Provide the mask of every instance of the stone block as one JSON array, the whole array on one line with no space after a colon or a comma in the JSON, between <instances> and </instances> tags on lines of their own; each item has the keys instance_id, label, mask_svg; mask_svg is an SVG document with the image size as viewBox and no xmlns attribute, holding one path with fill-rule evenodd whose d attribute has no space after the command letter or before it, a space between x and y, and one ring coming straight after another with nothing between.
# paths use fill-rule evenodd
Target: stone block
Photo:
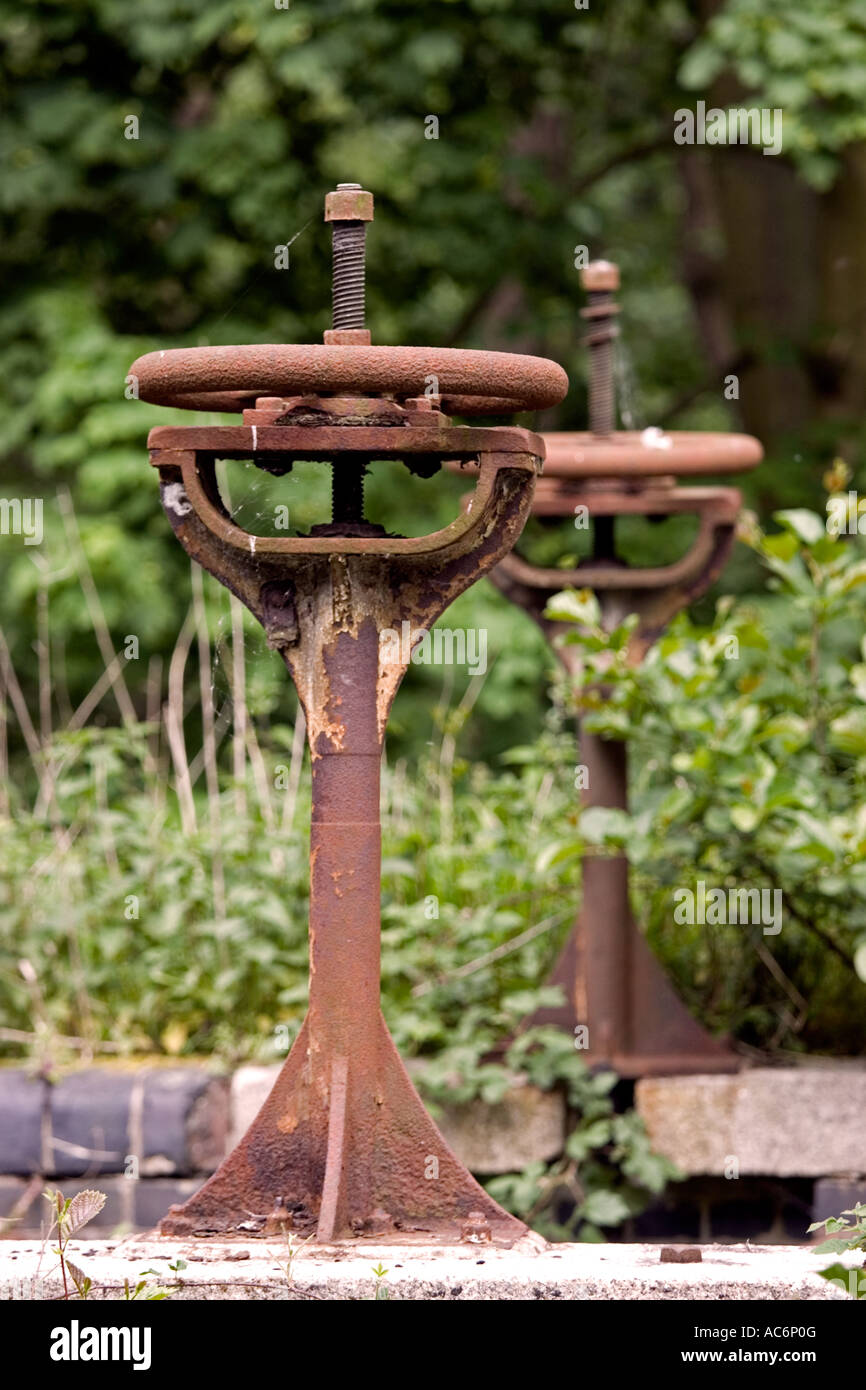
<instances>
[{"instance_id":1,"label":"stone block","mask_svg":"<svg viewBox=\"0 0 866 1390\"><path fill-rule=\"evenodd\" d=\"M227 1147L230 1151L236 1146L255 1118L273 1086L281 1069L281 1063L266 1065L247 1065L239 1067L232 1075L230 1093L230 1130Z\"/></svg>"},{"instance_id":2,"label":"stone block","mask_svg":"<svg viewBox=\"0 0 866 1390\"><path fill-rule=\"evenodd\" d=\"M636 1106L645 1122L654 1148L671 1159L687 1174L746 1174L785 1177L820 1177L833 1173L860 1172L866 1165L866 1069L859 1063L842 1062L781 1068L755 1068L730 1077L705 1075L644 1079L636 1085Z\"/></svg>"},{"instance_id":3,"label":"stone block","mask_svg":"<svg viewBox=\"0 0 866 1390\"><path fill-rule=\"evenodd\" d=\"M51 1134L45 1171L61 1176L97 1175L103 1173L126 1173L133 1178L213 1171L225 1152L228 1123L228 1083L202 1066L124 1070L93 1068L65 1076L50 1091Z\"/></svg>"},{"instance_id":4,"label":"stone block","mask_svg":"<svg viewBox=\"0 0 866 1390\"><path fill-rule=\"evenodd\" d=\"M866 1176L848 1175L840 1175L819 1180L815 1184L813 1197L812 1220L817 1222L840 1216L843 1211L852 1210L858 1203L866 1205ZM866 1170L866 1153L862 1164Z\"/></svg>"},{"instance_id":5,"label":"stone block","mask_svg":"<svg viewBox=\"0 0 866 1390\"><path fill-rule=\"evenodd\" d=\"M0 1068L0 1173L26 1175L41 1171L43 1167L42 1142L43 1115L47 1104L47 1083L19 1069Z\"/></svg>"},{"instance_id":6,"label":"stone block","mask_svg":"<svg viewBox=\"0 0 866 1390\"><path fill-rule=\"evenodd\" d=\"M519 1084L512 1087L500 1103L490 1105L479 1101L460 1106L443 1108L437 1119L438 1126L447 1143L471 1172L487 1176L520 1170L537 1161L548 1161L562 1153L565 1136L565 1101L559 1093L542 1091L526 1084Z\"/></svg>"},{"instance_id":7,"label":"stone block","mask_svg":"<svg viewBox=\"0 0 866 1390\"><path fill-rule=\"evenodd\" d=\"M130 1102L136 1079L135 1073L95 1068L66 1075L51 1088L51 1125L49 1170L59 1177L122 1172L128 1155L132 1152L129 1128Z\"/></svg>"},{"instance_id":8,"label":"stone block","mask_svg":"<svg viewBox=\"0 0 866 1390\"><path fill-rule=\"evenodd\" d=\"M699 1074L685 1077L648 1078L637 1082L635 1090L636 1107L646 1126L653 1149L671 1159L685 1174L724 1174L726 1158L732 1153L734 1118L739 1080L736 1076Z\"/></svg>"},{"instance_id":9,"label":"stone block","mask_svg":"<svg viewBox=\"0 0 866 1390\"><path fill-rule=\"evenodd\" d=\"M658 1246L571 1244L545 1245L528 1238L509 1250L465 1245L460 1247L366 1244L361 1248L304 1246L292 1262L291 1285L287 1280L285 1242L228 1243L137 1239L123 1242L95 1239L80 1246L81 1265L94 1281L94 1300L122 1298L124 1279L134 1283L144 1268L160 1270L148 1282L165 1284L173 1301L284 1301L291 1299L373 1301L378 1285L372 1270L377 1260L387 1269L384 1284L392 1301L602 1301L619 1304L627 1300L702 1302L708 1305L731 1304L730 1326L749 1321L736 1305L743 1300L779 1302L778 1324L807 1324L815 1318L800 1311L801 1300L850 1301L847 1293L819 1277L826 1260L809 1247L704 1246L699 1263L662 1263ZM46 1269L38 1241L0 1241L0 1300L30 1297L33 1280L48 1273L40 1296L59 1298L57 1275ZM651 1364L652 1336L647 1345L630 1339L646 1364ZM168 1268L179 1254L188 1262L179 1275ZM688 1326L704 1320L696 1302ZM799 1304L793 1314L785 1311L794 1300ZM668 1362L673 1354L662 1337ZM864 1277L853 1269L851 1282Z\"/></svg>"},{"instance_id":10,"label":"stone block","mask_svg":"<svg viewBox=\"0 0 866 1390\"><path fill-rule=\"evenodd\" d=\"M229 1122L229 1089L226 1081L211 1074L203 1068L180 1067L154 1070L145 1073L141 1111L141 1161L139 1170L141 1177L212 1172L225 1154Z\"/></svg>"}]
</instances>

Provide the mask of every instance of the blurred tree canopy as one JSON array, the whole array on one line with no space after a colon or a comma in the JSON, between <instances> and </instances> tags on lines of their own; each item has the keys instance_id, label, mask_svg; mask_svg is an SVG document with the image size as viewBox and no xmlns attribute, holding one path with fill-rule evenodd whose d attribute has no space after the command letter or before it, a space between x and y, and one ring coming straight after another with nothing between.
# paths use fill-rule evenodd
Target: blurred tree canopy
<instances>
[{"instance_id":1,"label":"blurred tree canopy","mask_svg":"<svg viewBox=\"0 0 866 1390\"><path fill-rule=\"evenodd\" d=\"M339 180L357 180L375 192L378 216L368 240L368 319L376 341L530 350L558 358L573 378L569 400L533 423L548 428L585 425L576 247L616 259L623 269L623 405L634 424L752 429L769 449L751 496L761 505L815 503L824 466L839 451L856 467L866 398L866 150L861 95L866 13L860 0L802 0L621 0L580 9L568 0L315 0L137 0L30 0L26 8L2 2L0 257L7 289L0 315L0 438L4 494L46 497L46 545L28 551L17 537L0 537L0 618L27 689L37 682L32 640L41 592L59 632L71 638L65 670L73 704L102 670L54 493L68 486L114 645L136 632L146 653L168 654L188 603L187 566L159 511L143 445L149 426L172 417L124 396L128 363L141 351L184 344L318 340L329 319L330 242L322 222L322 195ZM503 634L500 660L481 697L502 747L536 704L539 638L483 585L447 621L484 623ZM674 112L699 100L783 109L786 141L778 159L750 146L687 147L673 143ZM371 489L376 514L393 528L422 530L454 512L460 480L438 479L401 499L386 478ZM277 698L273 658L263 654L262 709ZM739 375L740 401L724 400L726 374ZM289 270L275 270L275 247L290 243ZM730 583L748 586L754 572L732 566ZM428 673L412 670L408 686L423 695ZM128 681L139 698L147 662Z\"/></svg>"}]
</instances>

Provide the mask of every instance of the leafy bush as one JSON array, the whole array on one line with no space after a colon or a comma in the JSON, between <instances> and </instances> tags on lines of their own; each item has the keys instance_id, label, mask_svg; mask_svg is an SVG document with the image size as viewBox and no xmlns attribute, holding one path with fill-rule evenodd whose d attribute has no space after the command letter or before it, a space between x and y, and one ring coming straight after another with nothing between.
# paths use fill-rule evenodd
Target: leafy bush
<instances>
[{"instance_id":1,"label":"leafy bush","mask_svg":"<svg viewBox=\"0 0 866 1390\"><path fill-rule=\"evenodd\" d=\"M618 1078L612 1071L591 1072L575 1050L572 1038L553 1027L528 1030L508 1049L506 1063L544 1091L562 1086L574 1121L562 1157L548 1164L538 1161L519 1174L507 1174L489 1181L488 1191L550 1240L600 1241L604 1231L643 1211L650 1196L659 1194L679 1173L671 1162L651 1150L643 1122L634 1110L617 1113L611 1094Z\"/></svg>"},{"instance_id":2,"label":"leafy bush","mask_svg":"<svg viewBox=\"0 0 866 1390\"><path fill-rule=\"evenodd\" d=\"M730 66L761 106L784 111L784 151L814 185L826 189L838 172L838 155L845 146L866 136L866 120L862 100L862 73L866 57L866 15L859 0L836 0L832 6L816 3L791 5L787 0L728 0L687 54L680 68L680 79L686 87L704 88Z\"/></svg>"},{"instance_id":3,"label":"leafy bush","mask_svg":"<svg viewBox=\"0 0 866 1390\"><path fill-rule=\"evenodd\" d=\"M193 826L186 827L164 772L150 762L156 729L143 726L123 730L90 728L57 736L39 761L49 787L29 810L20 794L0 838L0 1009L10 1026L0 1031L0 1046L19 1055L23 1045L46 1070L79 1053L217 1054L221 1060L281 1057L299 1027L307 997L309 779L284 762L293 731L271 729L266 778L241 789L227 781L213 798L196 797ZM591 1075L568 1036L550 1028L525 1032L497 1063L487 1056L534 1008L559 1002L560 992L543 982L574 914L580 842L572 828L571 783L556 779L562 739L548 738L499 774L456 758L456 738L467 713L451 709L433 753L411 775L403 762L383 771L382 1007L403 1055L427 1059L418 1079L429 1102L500 1101L516 1071L544 1089L565 1088L575 1124L564 1159L491 1183L501 1200L553 1238L600 1239L662 1188L675 1171L651 1152L635 1113L615 1114L612 1073Z\"/></svg>"},{"instance_id":4,"label":"leafy bush","mask_svg":"<svg viewBox=\"0 0 866 1390\"><path fill-rule=\"evenodd\" d=\"M633 902L651 941L697 1013L714 1028L725 1028L758 1047L860 1053L866 1045L866 673L863 607L866 561L862 538L829 535L823 519L810 512L780 512L781 532L765 536L751 519L742 532L770 572L772 596L764 601L721 599L709 627L681 615L637 669L628 663L627 650L633 619L607 635L592 594L568 592L555 599L550 614L575 624L565 640L579 645L584 674L570 696L591 731L630 742L633 813L593 808L580 816L579 833L603 853L627 847L633 866ZM694 888L699 879L716 888L744 886L781 893L783 924L778 935L743 925L680 925L672 917L676 887Z\"/></svg>"},{"instance_id":5,"label":"leafy bush","mask_svg":"<svg viewBox=\"0 0 866 1390\"><path fill-rule=\"evenodd\" d=\"M847 1254L862 1254L866 1248L866 1204L857 1203L854 1208L843 1211L840 1217L814 1223L808 1227L809 1233L823 1229L827 1238L816 1247L818 1253ZM866 1280L856 1267L846 1266L839 1260L820 1272L822 1277L839 1286L857 1300L866 1299Z\"/></svg>"},{"instance_id":6,"label":"leafy bush","mask_svg":"<svg viewBox=\"0 0 866 1390\"><path fill-rule=\"evenodd\" d=\"M293 809L285 785L290 730L272 729L266 785L250 780L246 807L239 813L231 784L210 805L202 798L194 828L183 830L177 804L162 775L149 766L148 728L88 730L57 736L46 758L55 789L50 805L28 810L20 803L4 824L0 862L0 1012L12 1028L44 1033L48 1044L60 1034L129 1051L210 1052L247 1057L283 1046L303 1016L307 987L308 838L309 784L301 776ZM561 846L570 810L568 789L557 786L542 764L494 774L483 766L449 762L447 737L416 775L400 763L384 772L382 954L384 1005L400 1048L411 1053L467 1046L480 1057L528 1011L559 996L543 983L546 969L571 919L577 888L577 850L551 868L550 855Z\"/></svg>"},{"instance_id":7,"label":"leafy bush","mask_svg":"<svg viewBox=\"0 0 866 1390\"><path fill-rule=\"evenodd\" d=\"M562 0L423 0L397 6L376 0L294 0L286 10L255 0L140 0L132 9L107 0L31 0L0 13L0 138L6 158L0 201L0 265L7 291L0 313L0 482L4 495L44 497L48 542L63 530L53 502L56 488L68 487L76 503L85 551L116 643L134 631L150 656L167 658L183 617L185 560L159 513L144 444L150 425L199 420L126 399L128 364L142 351L202 343L314 341L329 322L330 245L322 219L322 194L335 180L356 176L376 191L378 214L368 249L368 317L377 341L522 348L551 355L567 367L575 389L544 425L575 429L585 423L586 354L575 328L575 245L618 258L626 287L623 339L641 399L621 393L622 409L647 425L698 391L681 420L689 428L728 428L738 417L707 377L688 292L676 277L670 248L680 241L681 211L670 117L682 99L676 67L700 32L699 20L680 0L624 0L578 13ZM36 627L40 577L21 545L0 546L0 618L26 693L39 682L31 635ZM51 596L69 645L68 686L75 705L103 671L74 575L51 553ZM482 696L488 717L469 733L488 759L541 719L530 677L509 688L504 664ZM390 530L452 519L456 501L439 476L417 495L381 484L373 471L370 513ZM791 496L793 477L788 457L762 469L761 494ZM472 623L507 622L505 603L479 585ZM143 714L144 662L127 676L137 710ZM821 17L822 0L809 0L784 29ZM432 692L417 668L408 674L419 708ZM289 720L291 708L271 687L268 708L275 719ZM291 241L291 267L275 270L275 247ZM441 139L424 138L428 112L441 121ZM392 737L412 745L411 718ZM843 38L859 31L847 5ZM815 102L806 114L820 124L824 106Z\"/></svg>"}]
</instances>

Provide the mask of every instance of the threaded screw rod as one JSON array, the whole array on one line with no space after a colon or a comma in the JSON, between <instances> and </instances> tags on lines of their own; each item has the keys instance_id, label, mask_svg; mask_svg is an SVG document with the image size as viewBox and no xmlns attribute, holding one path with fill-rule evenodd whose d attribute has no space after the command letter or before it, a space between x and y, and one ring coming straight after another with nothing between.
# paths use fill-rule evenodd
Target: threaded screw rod
<instances>
[{"instance_id":1,"label":"threaded screw rod","mask_svg":"<svg viewBox=\"0 0 866 1390\"><path fill-rule=\"evenodd\" d=\"M325 198L325 219L332 224L332 333L365 330L365 271L366 223L373 220L373 197L357 183L341 183ZM355 524L364 522L364 483L367 464L348 461L332 464L332 524Z\"/></svg>"},{"instance_id":2,"label":"threaded screw rod","mask_svg":"<svg viewBox=\"0 0 866 1390\"><path fill-rule=\"evenodd\" d=\"M325 217L332 223L332 330L358 330L365 328L365 257L366 223L372 219L372 196L355 183L340 183L334 193L327 195Z\"/></svg>"},{"instance_id":3,"label":"threaded screw rod","mask_svg":"<svg viewBox=\"0 0 866 1390\"><path fill-rule=\"evenodd\" d=\"M581 274L581 282L588 295L588 306L580 312L589 322L590 327L585 339L590 356L589 405L589 425L593 434L600 437L610 436L616 428L616 405L614 375L614 341L617 335L615 319L619 311L614 295L619 286L619 269L614 263L597 260L586 266ZM599 516L594 519L593 536L593 555L595 559L615 559L614 516Z\"/></svg>"},{"instance_id":4,"label":"threaded screw rod","mask_svg":"<svg viewBox=\"0 0 866 1390\"><path fill-rule=\"evenodd\" d=\"M359 523L364 521L364 489L366 470L366 464L348 461L337 464L332 463L331 514L332 523Z\"/></svg>"},{"instance_id":5,"label":"threaded screw rod","mask_svg":"<svg viewBox=\"0 0 866 1390\"><path fill-rule=\"evenodd\" d=\"M358 221L333 222L332 229L333 269L332 282L332 325L334 329L363 329L365 325L365 250L366 229L365 223Z\"/></svg>"},{"instance_id":6,"label":"threaded screw rod","mask_svg":"<svg viewBox=\"0 0 866 1390\"><path fill-rule=\"evenodd\" d=\"M590 352L589 423L592 433L602 437L612 434L616 425L616 408L613 363L614 341L617 335L615 318L619 311L614 295L619 286L619 269L614 263L603 261L595 261L586 266L581 274L581 282L588 295L588 306L580 313L591 325L585 340Z\"/></svg>"}]
</instances>

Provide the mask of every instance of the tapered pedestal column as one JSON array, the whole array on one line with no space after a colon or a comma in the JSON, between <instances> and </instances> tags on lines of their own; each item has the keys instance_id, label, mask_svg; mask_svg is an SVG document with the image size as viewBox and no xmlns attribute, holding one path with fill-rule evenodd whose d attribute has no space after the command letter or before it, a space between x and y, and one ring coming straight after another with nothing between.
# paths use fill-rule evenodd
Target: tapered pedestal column
<instances>
[{"instance_id":1,"label":"tapered pedestal column","mask_svg":"<svg viewBox=\"0 0 866 1390\"><path fill-rule=\"evenodd\" d=\"M449 1150L409 1080L380 1012L380 763L387 716L411 654L385 639L407 621L417 641L455 597L502 557L521 530L531 499L538 463L534 437L518 431L487 432L496 444L514 451L482 452L475 506L449 527L426 538L324 536L273 541L245 549L219 508L210 455L181 450L159 453L165 507L186 550L247 603L286 662L305 712L312 768L309 1009L301 1030L265 1105L240 1143L198 1193L163 1218L163 1234L246 1237L292 1229L328 1241L368 1235L453 1242L467 1234L508 1246L527 1228L499 1207ZM435 444L447 449L448 431L438 429ZM178 509L178 496L189 497L195 505ZM483 431L467 431L469 446ZM273 430L281 444L290 434ZM382 445L391 448L392 428Z\"/></svg>"},{"instance_id":2,"label":"tapered pedestal column","mask_svg":"<svg viewBox=\"0 0 866 1390\"><path fill-rule=\"evenodd\" d=\"M400 1060L380 1012L380 843L379 798L381 742L374 699L379 673L379 647L376 626L367 619L356 633L340 632L319 655L329 691L323 718L310 719L313 799L311 831L310 968L309 1008L304 1024L270 1096L240 1144L201 1191L162 1220L161 1232L178 1235L240 1234L282 1226L325 1241L368 1234L416 1233L420 1238L458 1241L470 1214L489 1228L491 1240L510 1244L526 1228L497 1205L450 1152L424 1108Z\"/></svg>"},{"instance_id":3,"label":"tapered pedestal column","mask_svg":"<svg viewBox=\"0 0 866 1390\"><path fill-rule=\"evenodd\" d=\"M553 1023L574 1033L576 1043L587 1063L608 1065L624 1077L736 1069L739 1060L727 1046L716 1041L691 1015L655 958L634 921L629 898L629 864L626 855L607 857L586 855L582 867L583 882L581 911L550 979L564 990L565 1000L561 1007L540 1010L532 1017L532 1023ZM580 758L588 773L584 804L627 810L627 745L583 731L580 736Z\"/></svg>"}]
</instances>

